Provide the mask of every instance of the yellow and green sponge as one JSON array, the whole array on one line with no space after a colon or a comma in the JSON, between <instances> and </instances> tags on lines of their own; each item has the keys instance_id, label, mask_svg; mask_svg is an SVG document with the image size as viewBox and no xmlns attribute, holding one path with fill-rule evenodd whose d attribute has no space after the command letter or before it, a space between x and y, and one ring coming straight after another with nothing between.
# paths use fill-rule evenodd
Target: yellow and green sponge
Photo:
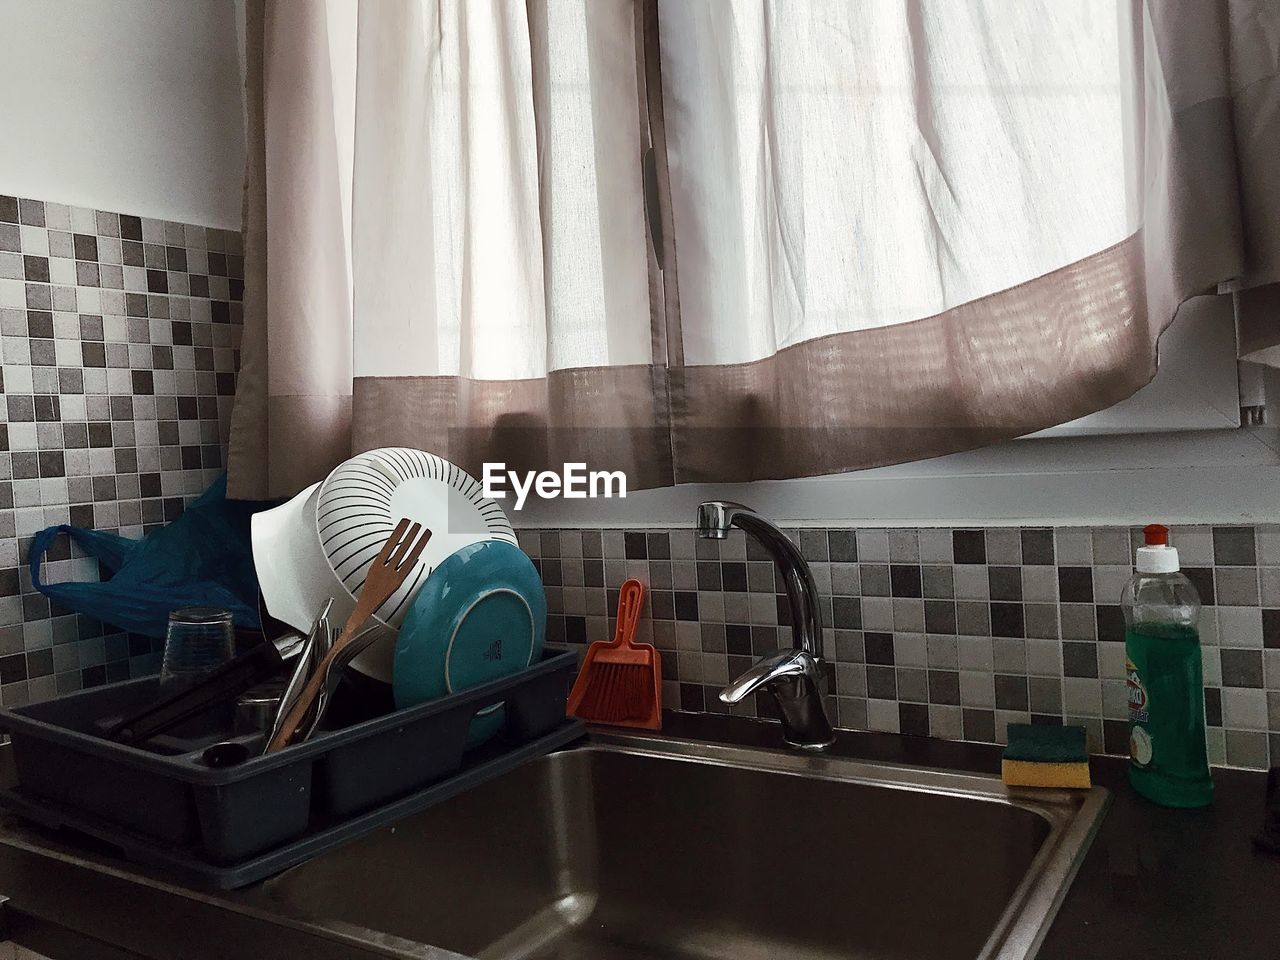
<instances>
[{"instance_id":1,"label":"yellow and green sponge","mask_svg":"<svg viewBox=\"0 0 1280 960\"><path fill-rule=\"evenodd\" d=\"M1003 754L1002 767L1002 779L1007 786L1064 788L1089 788L1091 784L1085 730L1079 726L1058 726L1009 723L1008 728L1008 744Z\"/></svg>"}]
</instances>

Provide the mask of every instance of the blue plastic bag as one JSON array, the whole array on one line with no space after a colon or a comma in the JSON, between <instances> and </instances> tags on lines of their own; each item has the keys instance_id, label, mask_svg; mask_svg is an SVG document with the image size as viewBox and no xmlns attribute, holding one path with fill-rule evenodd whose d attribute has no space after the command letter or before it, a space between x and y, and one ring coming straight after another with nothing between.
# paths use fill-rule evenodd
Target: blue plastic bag
<instances>
[{"instance_id":1,"label":"blue plastic bag","mask_svg":"<svg viewBox=\"0 0 1280 960\"><path fill-rule=\"evenodd\" d=\"M90 615L121 630L153 637L164 637L169 612L185 606L211 606L231 611L236 626L257 629L260 625L257 603L258 588L250 537L250 517L255 511L269 507L272 503L226 500L224 474L175 521L138 541L110 533L63 525L43 529L32 540L29 563L33 584L39 591L67 609ZM44 555L59 533L66 533L112 575L102 582L41 583L40 565Z\"/></svg>"}]
</instances>

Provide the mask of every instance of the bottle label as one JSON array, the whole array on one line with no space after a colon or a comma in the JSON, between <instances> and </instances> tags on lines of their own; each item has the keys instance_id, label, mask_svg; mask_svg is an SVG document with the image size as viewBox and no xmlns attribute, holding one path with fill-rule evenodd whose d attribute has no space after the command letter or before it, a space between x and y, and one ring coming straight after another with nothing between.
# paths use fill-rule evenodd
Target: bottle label
<instances>
[{"instance_id":1,"label":"bottle label","mask_svg":"<svg viewBox=\"0 0 1280 960\"><path fill-rule=\"evenodd\" d=\"M1149 722L1149 697L1147 689L1132 659L1126 657L1126 672L1130 734L1130 755L1134 763L1145 767L1152 761L1153 745L1150 734L1143 725Z\"/></svg>"}]
</instances>

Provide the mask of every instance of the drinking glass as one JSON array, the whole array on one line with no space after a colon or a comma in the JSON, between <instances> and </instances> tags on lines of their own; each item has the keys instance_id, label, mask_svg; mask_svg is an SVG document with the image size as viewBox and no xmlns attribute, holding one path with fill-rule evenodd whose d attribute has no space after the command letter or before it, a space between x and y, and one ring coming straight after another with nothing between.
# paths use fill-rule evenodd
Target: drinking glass
<instances>
[{"instance_id":1,"label":"drinking glass","mask_svg":"<svg viewBox=\"0 0 1280 960\"><path fill-rule=\"evenodd\" d=\"M199 681L234 656L234 630L231 612L211 607L188 607L172 611L169 616L160 679L161 690L170 693Z\"/></svg>"}]
</instances>

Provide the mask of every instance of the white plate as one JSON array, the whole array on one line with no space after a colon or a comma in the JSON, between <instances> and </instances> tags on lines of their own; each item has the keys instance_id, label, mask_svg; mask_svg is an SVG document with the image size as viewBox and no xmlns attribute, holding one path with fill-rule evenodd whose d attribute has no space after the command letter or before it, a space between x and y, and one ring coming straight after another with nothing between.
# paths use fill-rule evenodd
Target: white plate
<instances>
[{"instance_id":1,"label":"white plate","mask_svg":"<svg viewBox=\"0 0 1280 960\"><path fill-rule=\"evenodd\" d=\"M336 468L325 481L308 488L284 505L253 516L253 549L264 601L271 615L301 630L307 630L315 610L331 595L336 599L330 620L340 626L350 614L371 563L402 516L431 529L432 537L406 581L376 612L374 618L387 632L352 662L355 668L376 679L391 683L394 638L415 593L435 566L463 546L492 538L516 544L515 534L500 505L482 496L482 485L462 469L435 455L409 448L383 448L356 456Z\"/></svg>"}]
</instances>

